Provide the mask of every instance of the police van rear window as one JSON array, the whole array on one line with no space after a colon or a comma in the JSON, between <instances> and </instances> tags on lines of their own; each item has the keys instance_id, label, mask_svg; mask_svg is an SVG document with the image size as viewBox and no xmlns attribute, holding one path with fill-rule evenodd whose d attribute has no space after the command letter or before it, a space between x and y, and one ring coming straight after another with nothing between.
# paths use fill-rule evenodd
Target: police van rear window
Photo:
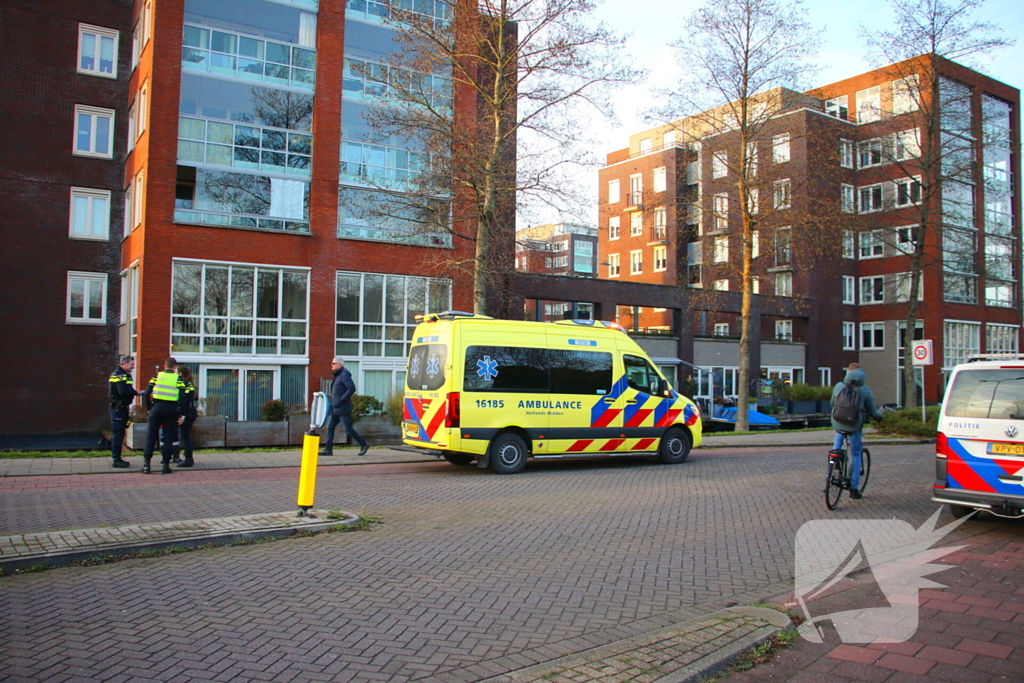
<instances>
[{"instance_id":1,"label":"police van rear window","mask_svg":"<svg viewBox=\"0 0 1024 683\"><path fill-rule=\"evenodd\" d=\"M468 392L523 392L602 395L609 392L612 382L612 354L604 352L497 346L471 346L466 352L463 388Z\"/></svg>"},{"instance_id":2,"label":"police van rear window","mask_svg":"<svg viewBox=\"0 0 1024 683\"><path fill-rule=\"evenodd\" d=\"M957 373L947 394L945 404L945 415L952 417L979 418L1014 419L1024 420L1024 369L998 369L988 370L980 369L962 370Z\"/></svg>"},{"instance_id":3,"label":"police van rear window","mask_svg":"<svg viewBox=\"0 0 1024 683\"><path fill-rule=\"evenodd\" d=\"M407 372L407 389L415 391L434 391L440 389L445 383L445 368L447 357L447 346L443 344L424 344L412 347Z\"/></svg>"}]
</instances>

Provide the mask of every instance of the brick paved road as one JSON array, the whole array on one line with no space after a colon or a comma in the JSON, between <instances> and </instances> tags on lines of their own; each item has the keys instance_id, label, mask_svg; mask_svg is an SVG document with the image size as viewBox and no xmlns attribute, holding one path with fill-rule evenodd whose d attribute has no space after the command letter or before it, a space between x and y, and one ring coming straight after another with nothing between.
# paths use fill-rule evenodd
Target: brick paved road
<instances>
[{"instance_id":1,"label":"brick paved road","mask_svg":"<svg viewBox=\"0 0 1024 683\"><path fill-rule=\"evenodd\" d=\"M56 681L71 680L477 680L658 628L725 605L766 600L790 588L793 536L802 521L826 517L898 517L918 526L935 508L927 499L933 471L930 446L878 448L866 499L827 514L820 491L824 470L823 449L697 451L686 465L672 467L632 460L539 463L520 475L502 477L445 463L331 468L319 480L316 507L370 512L386 522L371 533L336 534L0 579L0 678ZM295 470L193 472L126 480L123 475L95 475L0 482L0 534L264 512L293 504L296 489ZM979 533L1000 523L985 521L965 524L963 534Z\"/></svg>"}]
</instances>

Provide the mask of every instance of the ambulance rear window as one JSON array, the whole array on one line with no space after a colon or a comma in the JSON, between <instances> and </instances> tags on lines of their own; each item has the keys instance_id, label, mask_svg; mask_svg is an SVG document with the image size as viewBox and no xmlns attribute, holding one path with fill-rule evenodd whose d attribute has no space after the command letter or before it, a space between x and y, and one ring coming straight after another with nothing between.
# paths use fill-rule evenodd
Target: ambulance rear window
<instances>
[{"instance_id":1,"label":"ambulance rear window","mask_svg":"<svg viewBox=\"0 0 1024 683\"><path fill-rule=\"evenodd\" d=\"M987 370L979 368L975 370L962 370L958 372L947 394L946 401L945 415L952 417L1014 419L1024 419L1024 369L1009 369Z\"/></svg>"},{"instance_id":2,"label":"ambulance rear window","mask_svg":"<svg viewBox=\"0 0 1024 683\"><path fill-rule=\"evenodd\" d=\"M424 344L412 347L407 370L407 389L415 391L434 391L439 389L446 383L445 368L447 357L447 346L443 344Z\"/></svg>"}]
</instances>

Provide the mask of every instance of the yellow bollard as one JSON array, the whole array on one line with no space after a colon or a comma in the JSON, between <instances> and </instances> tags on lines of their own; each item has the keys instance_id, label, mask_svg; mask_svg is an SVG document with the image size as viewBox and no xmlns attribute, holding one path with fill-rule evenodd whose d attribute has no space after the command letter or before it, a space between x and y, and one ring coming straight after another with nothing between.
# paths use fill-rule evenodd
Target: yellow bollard
<instances>
[{"instance_id":1,"label":"yellow bollard","mask_svg":"<svg viewBox=\"0 0 1024 683\"><path fill-rule=\"evenodd\" d=\"M311 430L304 437L297 501L297 505L301 508L300 517L305 515L313 505L315 492L320 437L316 432Z\"/></svg>"}]
</instances>

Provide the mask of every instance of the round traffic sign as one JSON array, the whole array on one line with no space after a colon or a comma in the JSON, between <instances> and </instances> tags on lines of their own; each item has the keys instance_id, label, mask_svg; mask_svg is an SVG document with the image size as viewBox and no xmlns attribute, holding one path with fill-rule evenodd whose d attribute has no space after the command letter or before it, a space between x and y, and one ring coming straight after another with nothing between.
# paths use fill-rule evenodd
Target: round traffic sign
<instances>
[{"instance_id":1,"label":"round traffic sign","mask_svg":"<svg viewBox=\"0 0 1024 683\"><path fill-rule=\"evenodd\" d=\"M923 346L916 346L913 351L915 357L919 359L925 359L928 355L928 351L926 347L922 345Z\"/></svg>"}]
</instances>

